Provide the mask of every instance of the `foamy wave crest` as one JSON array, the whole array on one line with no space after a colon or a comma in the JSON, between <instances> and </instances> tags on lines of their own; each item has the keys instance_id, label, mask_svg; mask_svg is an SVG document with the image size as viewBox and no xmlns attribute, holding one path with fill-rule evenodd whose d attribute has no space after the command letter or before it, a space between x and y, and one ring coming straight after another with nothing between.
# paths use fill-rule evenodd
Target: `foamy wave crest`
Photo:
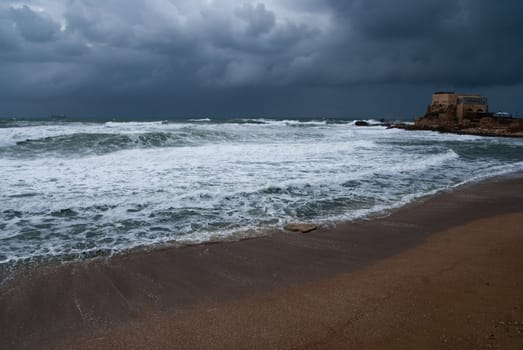
<instances>
[{"instance_id":1,"label":"foamy wave crest","mask_svg":"<svg viewBox=\"0 0 523 350\"><path fill-rule=\"evenodd\" d=\"M369 124L371 126L380 126L382 123L382 121L374 119L370 118L372 119L360 119L354 120L349 123L350 125L355 126L357 122L365 122Z\"/></svg>"},{"instance_id":2,"label":"foamy wave crest","mask_svg":"<svg viewBox=\"0 0 523 350\"><path fill-rule=\"evenodd\" d=\"M24 157L40 156L43 154L52 154L57 156L64 155L81 155L102 154L130 149L143 148L180 147L227 139L227 135L219 132L204 130L181 129L177 132L117 133L79 133L47 137L36 139L28 139L23 141L19 141L13 146L0 148L0 156L7 156Z\"/></svg>"},{"instance_id":3,"label":"foamy wave crest","mask_svg":"<svg viewBox=\"0 0 523 350\"><path fill-rule=\"evenodd\" d=\"M161 147L178 145L182 142L170 133L156 133L134 134L130 135L122 134L96 134L92 133L81 134L64 135L16 142L18 143L8 151L15 151L18 156L23 155L30 156L45 153L61 154L64 155L75 154L79 155L86 154L102 154L119 150L140 147Z\"/></svg>"},{"instance_id":4,"label":"foamy wave crest","mask_svg":"<svg viewBox=\"0 0 523 350\"><path fill-rule=\"evenodd\" d=\"M233 119L225 120L224 123L237 124L247 124L263 126L322 126L328 124L328 120L308 120L304 121L298 120L281 120L261 118L242 118L240 119Z\"/></svg>"},{"instance_id":5,"label":"foamy wave crest","mask_svg":"<svg viewBox=\"0 0 523 350\"><path fill-rule=\"evenodd\" d=\"M281 122L288 126L320 126L327 125L327 121L307 121L289 120L285 120Z\"/></svg>"},{"instance_id":6,"label":"foamy wave crest","mask_svg":"<svg viewBox=\"0 0 523 350\"><path fill-rule=\"evenodd\" d=\"M213 121L209 118L200 118L198 119L188 119L189 122L198 122L196 123L203 122L209 122Z\"/></svg>"},{"instance_id":7,"label":"foamy wave crest","mask_svg":"<svg viewBox=\"0 0 523 350\"><path fill-rule=\"evenodd\" d=\"M421 170L436 166L440 166L446 163L459 158L459 155L452 149L442 153L425 156L421 156L417 155L411 159L406 159L406 162L401 162L390 168L397 171L416 170L421 169Z\"/></svg>"},{"instance_id":8,"label":"foamy wave crest","mask_svg":"<svg viewBox=\"0 0 523 350\"><path fill-rule=\"evenodd\" d=\"M168 124L170 122L167 120L162 121L139 122L134 121L124 122L116 122L110 121L112 122L106 122L104 125L108 127L112 127L131 126L129 127L155 126Z\"/></svg>"}]
</instances>

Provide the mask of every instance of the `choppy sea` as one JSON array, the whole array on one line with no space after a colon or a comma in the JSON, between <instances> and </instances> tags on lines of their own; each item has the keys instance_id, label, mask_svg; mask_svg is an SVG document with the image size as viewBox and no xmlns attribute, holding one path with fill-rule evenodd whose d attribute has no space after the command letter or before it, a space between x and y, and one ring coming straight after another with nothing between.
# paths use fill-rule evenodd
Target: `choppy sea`
<instances>
[{"instance_id":1,"label":"choppy sea","mask_svg":"<svg viewBox=\"0 0 523 350\"><path fill-rule=\"evenodd\" d=\"M236 235L260 234L269 229L280 228L289 222L311 222L323 224L360 218L401 206L418 198L477 180L523 169L523 139L491 138L388 129L384 127L356 127L351 120L308 120L235 119L231 120L189 119L174 121L142 122L81 122L57 120L0 120L0 264L57 259L78 259L167 243L183 244L230 238Z\"/></svg>"}]
</instances>

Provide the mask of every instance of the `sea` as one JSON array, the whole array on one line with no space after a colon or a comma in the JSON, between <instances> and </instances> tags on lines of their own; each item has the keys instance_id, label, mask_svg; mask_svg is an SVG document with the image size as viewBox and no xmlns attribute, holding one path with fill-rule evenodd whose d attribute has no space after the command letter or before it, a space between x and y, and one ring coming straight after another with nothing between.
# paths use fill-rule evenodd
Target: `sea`
<instances>
[{"instance_id":1,"label":"sea","mask_svg":"<svg viewBox=\"0 0 523 350\"><path fill-rule=\"evenodd\" d=\"M157 121L80 121L56 119L30 120L0 119L0 266L32 262L67 261L117 254L137 249L149 249L165 245L183 245L261 235L281 229L288 223L314 223L326 226L342 221L369 218L433 194L486 178L523 170L523 139L483 137L391 129L381 126L358 127L353 120L331 119L303 120L261 119L219 119L206 118Z\"/></svg>"}]
</instances>

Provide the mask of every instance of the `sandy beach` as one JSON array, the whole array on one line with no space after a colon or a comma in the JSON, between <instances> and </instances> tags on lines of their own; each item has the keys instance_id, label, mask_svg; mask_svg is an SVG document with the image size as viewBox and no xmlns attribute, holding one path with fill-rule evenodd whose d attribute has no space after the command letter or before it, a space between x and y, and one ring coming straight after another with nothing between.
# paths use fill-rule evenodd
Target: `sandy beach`
<instances>
[{"instance_id":1,"label":"sandy beach","mask_svg":"<svg viewBox=\"0 0 523 350\"><path fill-rule=\"evenodd\" d=\"M397 210L385 217L342 224L303 235L278 233L268 237L232 242L156 250L15 272L2 272L0 288L0 336L2 347L8 349L87 349L266 348L443 349L523 349L523 261L520 256L523 251L523 176L515 175L466 186L452 192L440 194Z\"/></svg>"},{"instance_id":2,"label":"sandy beach","mask_svg":"<svg viewBox=\"0 0 523 350\"><path fill-rule=\"evenodd\" d=\"M485 1L409 1L111 0L0 0L0 350L343 349L510 349L523 350L523 59L523 0Z\"/></svg>"}]
</instances>

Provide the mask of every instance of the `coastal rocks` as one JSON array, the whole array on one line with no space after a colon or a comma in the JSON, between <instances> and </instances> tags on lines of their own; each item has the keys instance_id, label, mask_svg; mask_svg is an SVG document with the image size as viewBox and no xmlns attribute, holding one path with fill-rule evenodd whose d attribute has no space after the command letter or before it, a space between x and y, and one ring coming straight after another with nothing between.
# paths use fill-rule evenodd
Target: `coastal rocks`
<instances>
[{"instance_id":1,"label":"coastal rocks","mask_svg":"<svg viewBox=\"0 0 523 350\"><path fill-rule=\"evenodd\" d=\"M307 233L318 229L318 225L312 224L307 224L301 223L303 224L297 223L292 223L284 226L284 229L290 231L294 232Z\"/></svg>"},{"instance_id":2,"label":"coastal rocks","mask_svg":"<svg viewBox=\"0 0 523 350\"><path fill-rule=\"evenodd\" d=\"M406 130L422 130L435 131L443 133L450 133L464 135L490 136L499 137L523 137L523 119L515 118L492 117L482 116L475 118L469 117L465 118L459 122L452 118L446 115L427 115L421 118L416 118L414 124L396 123L391 127Z\"/></svg>"},{"instance_id":3,"label":"coastal rocks","mask_svg":"<svg viewBox=\"0 0 523 350\"><path fill-rule=\"evenodd\" d=\"M391 123L384 119L380 119L379 122L374 121L372 122L367 121L363 120L358 120L354 122L354 125L358 127L362 127L381 126L390 127L391 125Z\"/></svg>"}]
</instances>

